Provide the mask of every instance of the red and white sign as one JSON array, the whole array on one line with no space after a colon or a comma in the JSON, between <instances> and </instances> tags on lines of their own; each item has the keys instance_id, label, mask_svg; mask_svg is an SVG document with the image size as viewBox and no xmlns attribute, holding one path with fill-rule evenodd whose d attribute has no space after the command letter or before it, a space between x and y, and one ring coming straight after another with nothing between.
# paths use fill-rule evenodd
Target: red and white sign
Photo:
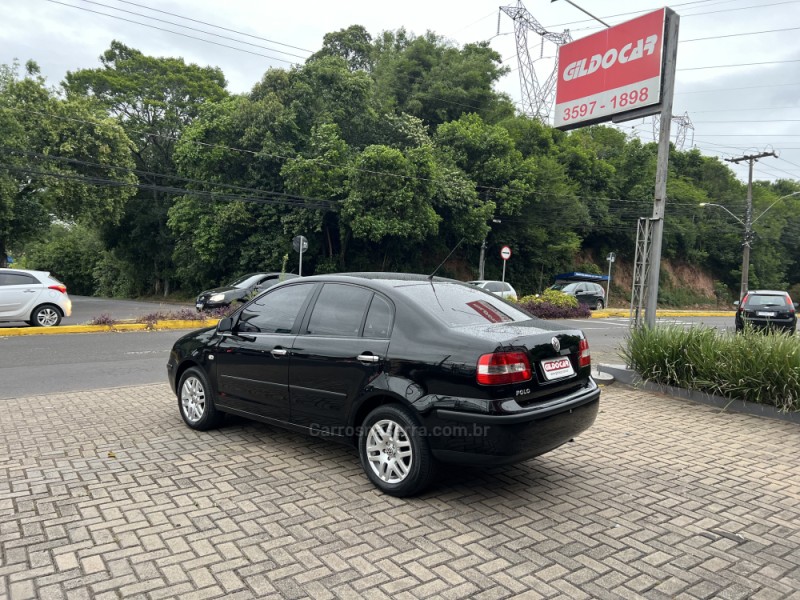
<instances>
[{"instance_id":1,"label":"red and white sign","mask_svg":"<svg viewBox=\"0 0 800 600\"><path fill-rule=\"evenodd\" d=\"M543 360L541 364L544 375L547 380L552 380L573 375L574 375L574 370L570 361L568 358L557 358L555 359Z\"/></svg>"},{"instance_id":2,"label":"red and white sign","mask_svg":"<svg viewBox=\"0 0 800 600\"><path fill-rule=\"evenodd\" d=\"M554 127L568 129L587 121L596 122L609 120L613 115L660 103L666 7L559 47L558 54L558 75Z\"/></svg>"},{"instance_id":3,"label":"red and white sign","mask_svg":"<svg viewBox=\"0 0 800 600\"><path fill-rule=\"evenodd\" d=\"M503 260L507 260L511 257L512 253L510 247L508 246L504 246L501 250L500 254Z\"/></svg>"}]
</instances>

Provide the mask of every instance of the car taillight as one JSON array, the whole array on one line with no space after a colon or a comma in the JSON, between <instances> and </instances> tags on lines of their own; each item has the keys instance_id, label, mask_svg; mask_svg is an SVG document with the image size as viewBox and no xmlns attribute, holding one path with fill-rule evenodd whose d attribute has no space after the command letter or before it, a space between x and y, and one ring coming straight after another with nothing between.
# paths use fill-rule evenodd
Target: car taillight
<instances>
[{"instance_id":1,"label":"car taillight","mask_svg":"<svg viewBox=\"0 0 800 600\"><path fill-rule=\"evenodd\" d=\"M786 301L788 306L793 309L794 307L791 297L787 295L786 297Z\"/></svg>"},{"instance_id":2,"label":"car taillight","mask_svg":"<svg viewBox=\"0 0 800 600\"><path fill-rule=\"evenodd\" d=\"M67 289L65 285L61 284L57 284L59 285L52 285L48 286L48 289L51 289L56 290L62 293L66 293Z\"/></svg>"},{"instance_id":3,"label":"car taillight","mask_svg":"<svg viewBox=\"0 0 800 600\"><path fill-rule=\"evenodd\" d=\"M499 352L482 355L479 359L476 378L478 383L484 385L495 385L516 383L529 380L532 376L532 371L527 355L523 352Z\"/></svg>"},{"instance_id":4,"label":"car taillight","mask_svg":"<svg viewBox=\"0 0 800 600\"><path fill-rule=\"evenodd\" d=\"M591 356L589 348L588 340L584 338L580 340L579 345L579 367L585 367L591 365Z\"/></svg>"},{"instance_id":5,"label":"car taillight","mask_svg":"<svg viewBox=\"0 0 800 600\"><path fill-rule=\"evenodd\" d=\"M741 313L742 312L749 296L748 292L743 298L740 303L738 309Z\"/></svg>"}]
</instances>

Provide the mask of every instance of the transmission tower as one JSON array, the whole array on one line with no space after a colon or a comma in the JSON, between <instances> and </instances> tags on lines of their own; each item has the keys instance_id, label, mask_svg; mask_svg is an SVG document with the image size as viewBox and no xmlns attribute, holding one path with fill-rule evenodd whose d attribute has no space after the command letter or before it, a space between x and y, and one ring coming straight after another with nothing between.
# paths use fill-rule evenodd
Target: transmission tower
<instances>
[{"instance_id":1,"label":"transmission tower","mask_svg":"<svg viewBox=\"0 0 800 600\"><path fill-rule=\"evenodd\" d=\"M675 144L676 149L683 150L686 142L687 132L691 130L690 147L694 147L694 126L687 112L680 116L672 115L672 122L677 125ZM654 139L658 139L660 128L660 122L661 116L658 114L652 117L653 135Z\"/></svg>"},{"instance_id":2,"label":"transmission tower","mask_svg":"<svg viewBox=\"0 0 800 600\"><path fill-rule=\"evenodd\" d=\"M550 116L555 99L555 89L558 73L558 62L556 58L553 68L548 77L541 83L538 77L534 65L535 61L544 58L544 41L550 41L558 46L573 41L568 29L561 33L548 32L523 5L522 1L518 0L516 6L506 6L500 7L500 11L508 15L514 22L514 26L518 58L523 108L530 117L536 118L545 123L549 122ZM529 50L528 37L528 32L533 32L541 36L540 55L538 59L533 59ZM500 18L500 12L498 18L498 33L499 35Z\"/></svg>"}]
</instances>

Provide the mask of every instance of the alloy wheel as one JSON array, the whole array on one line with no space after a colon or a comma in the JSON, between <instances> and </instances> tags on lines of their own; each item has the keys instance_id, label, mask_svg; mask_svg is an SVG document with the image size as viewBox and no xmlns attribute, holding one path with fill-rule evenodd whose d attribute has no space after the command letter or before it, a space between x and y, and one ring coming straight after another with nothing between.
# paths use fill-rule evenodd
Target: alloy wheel
<instances>
[{"instance_id":1,"label":"alloy wheel","mask_svg":"<svg viewBox=\"0 0 800 600\"><path fill-rule=\"evenodd\" d=\"M39 311L36 317L38 322L40 326L47 327L53 326L57 324L59 319L59 313L54 309L45 307Z\"/></svg>"},{"instance_id":2,"label":"alloy wheel","mask_svg":"<svg viewBox=\"0 0 800 600\"><path fill-rule=\"evenodd\" d=\"M191 376L184 381L181 391L181 406L186 419L192 424L196 423L203 417L206 406L206 396L204 387L201 381L197 377Z\"/></svg>"},{"instance_id":3,"label":"alloy wheel","mask_svg":"<svg viewBox=\"0 0 800 600\"><path fill-rule=\"evenodd\" d=\"M370 467L376 476L386 483L395 484L402 482L410 472L413 460L413 452L410 438L404 428L394 420L385 419L377 422L371 427L366 440L366 452Z\"/></svg>"}]
</instances>

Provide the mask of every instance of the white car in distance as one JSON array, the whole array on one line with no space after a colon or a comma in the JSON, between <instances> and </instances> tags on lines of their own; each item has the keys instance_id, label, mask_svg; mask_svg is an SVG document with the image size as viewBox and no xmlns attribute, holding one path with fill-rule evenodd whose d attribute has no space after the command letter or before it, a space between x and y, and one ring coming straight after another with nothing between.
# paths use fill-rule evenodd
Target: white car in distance
<instances>
[{"instance_id":1,"label":"white car in distance","mask_svg":"<svg viewBox=\"0 0 800 600\"><path fill-rule=\"evenodd\" d=\"M22 321L33 326L51 327L59 325L63 317L70 317L72 310L72 304L65 285L51 276L49 272L6 268L0 268L0 322L11 322Z\"/></svg>"},{"instance_id":2,"label":"white car in distance","mask_svg":"<svg viewBox=\"0 0 800 600\"><path fill-rule=\"evenodd\" d=\"M504 299L517 300L517 294L514 288L507 282L488 280L476 280L468 282L468 283L492 293Z\"/></svg>"}]
</instances>

